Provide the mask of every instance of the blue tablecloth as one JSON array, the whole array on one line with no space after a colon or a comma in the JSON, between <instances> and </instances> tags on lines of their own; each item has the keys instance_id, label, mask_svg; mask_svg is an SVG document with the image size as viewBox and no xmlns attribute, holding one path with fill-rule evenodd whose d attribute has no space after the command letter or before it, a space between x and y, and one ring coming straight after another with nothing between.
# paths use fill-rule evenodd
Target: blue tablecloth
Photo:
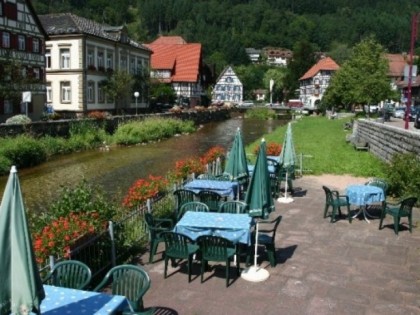
<instances>
[{"instance_id":1,"label":"blue tablecloth","mask_svg":"<svg viewBox=\"0 0 420 315\"><path fill-rule=\"evenodd\" d=\"M94 315L102 315L115 314L116 311L121 311L129 307L128 299L124 296L112 295L96 292L87 291L44 285L46 296L41 305L41 311L43 315Z\"/></svg>"},{"instance_id":2,"label":"blue tablecloth","mask_svg":"<svg viewBox=\"0 0 420 315\"><path fill-rule=\"evenodd\" d=\"M366 185L351 185L346 188L346 194L349 198L350 204L361 206L367 205L384 201L384 193L382 188L374 186Z\"/></svg>"},{"instance_id":3,"label":"blue tablecloth","mask_svg":"<svg viewBox=\"0 0 420 315\"><path fill-rule=\"evenodd\" d=\"M276 171L274 166L272 165L268 165L268 169L269 173L274 174L275 174ZM252 175L253 171L254 171L255 165L251 165L249 164L247 165L249 174Z\"/></svg>"},{"instance_id":4,"label":"blue tablecloth","mask_svg":"<svg viewBox=\"0 0 420 315\"><path fill-rule=\"evenodd\" d=\"M209 190L218 193L224 197L229 197L235 199L237 193L238 187L238 182L232 181L221 181L215 180L199 179L195 179L184 185L184 188L194 191L196 193L203 190Z\"/></svg>"},{"instance_id":5,"label":"blue tablecloth","mask_svg":"<svg viewBox=\"0 0 420 315\"><path fill-rule=\"evenodd\" d=\"M279 163L280 163L280 156L279 155L277 156L272 156L268 155L267 158L268 159L274 160L275 161Z\"/></svg>"},{"instance_id":6,"label":"blue tablecloth","mask_svg":"<svg viewBox=\"0 0 420 315\"><path fill-rule=\"evenodd\" d=\"M211 235L223 237L235 243L241 243L249 245L250 243L250 230L253 219L247 214L218 213L204 212L194 212L188 211L176 225L174 231L178 233L183 234L195 240L202 235Z\"/></svg>"}]
</instances>

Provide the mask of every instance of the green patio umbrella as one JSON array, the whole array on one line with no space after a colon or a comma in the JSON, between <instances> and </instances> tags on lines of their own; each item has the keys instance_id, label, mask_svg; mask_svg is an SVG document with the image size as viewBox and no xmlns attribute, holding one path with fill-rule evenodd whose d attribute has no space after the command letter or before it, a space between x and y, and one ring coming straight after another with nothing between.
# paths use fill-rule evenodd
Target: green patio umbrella
<instances>
[{"instance_id":1,"label":"green patio umbrella","mask_svg":"<svg viewBox=\"0 0 420 315\"><path fill-rule=\"evenodd\" d=\"M295 165L296 157L293 141L292 130L291 124L289 121L288 125L283 143L282 150L279 157L279 161L281 165L281 167L286 169L285 193L286 196L278 198L277 202L288 203L293 202L293 198L287 196L288 184L288 176L290 176L288 171L291 167Z\"/></svg>"},{"instance_id":2,"label":"green patio umbrella","mask_svg":"<svg viewBox=\"0 0 420 315\"><path fill-rule=\"evenodd\" d=\"M247 203L249 210L249 215L253 217L266 219L270 213L274 210L274 204L271 192L270 180L267 163L266 150L266 144L264 139L262 139L253 173L247 191L245 201ZM266 280L269 276L268 272L264 269L257 266L258 233L258 220L256 223L255 249L254 260L254 265L246 269L242 272L242 278L249 281L257 282Z\"/></svg>"},{"instance_id":3,"label":"green patio umbrella","mask_svg":"<svg viewBox=\"0 0 420 315\"><path fill-rule=\"evenodd\" d=\"M32 311L37 314L41 314L40 309L41 301L45 298L45 294L39 272L36 262L31 237L29 231L18 177L16 167L12 166L1 203L0 208L0 272L1 276L0 289L0 315L9 315L10 313L20 315L27 314Z\"/></svg>"},{"instance_id":4,"label":"green patio umbrella","mask_svg":"<svg viewBox=\"0 0 420 315\"><path fill-rule=\"evenodd\" d=\"M248 179L249 175L246 156L245 150L240 130L239 127L236 132L234 140L225 165L224 175L228 175L231 181L238 181L240 185L245 183ZM240 192L238 192L238 197L239 199Z\"/></svg>"}]
</instances>

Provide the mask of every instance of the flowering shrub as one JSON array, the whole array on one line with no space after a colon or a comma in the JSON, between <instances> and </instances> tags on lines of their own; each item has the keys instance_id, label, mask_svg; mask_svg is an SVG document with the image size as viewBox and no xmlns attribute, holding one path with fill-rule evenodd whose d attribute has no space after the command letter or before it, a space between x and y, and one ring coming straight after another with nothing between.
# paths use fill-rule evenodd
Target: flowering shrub
<instances>
[{"instance_id":1,"label":"flowering shrub","mask_svg":"<svg viewBox=\"0 0 420 315\"><path fill-rule=\"evenodd\" d=\"M107 115L107 113L106 112L98 111L92 111L87 114L88 118L99 119L105 119Z\"/></svg>"},{"instance_id":2,"label":"flowering shrub","mask_svg":"<svg viewBox=\"0 0 420 315\"><path fill-rule=\"evenodd\" d=\"M94 211L85 213L79 212L71 212L67 217L60 217L44 227L40 233L36 233L33 235L35 255L38 263L40 264L44 263L46 258L51 255L60 257L62 256L66 258L68 257L72 245L74 245L80 237L91 235L103 230L106 226L107 222L101 219L99 213Z\"/></svg>"},{"instance_id":3,"label":"flowering shrub","mask_svg":"<svg viewBox=\"0 0 420 315\"><path fill-rule=\"evenodd\" d=\"M194 174L199 174L203 173L205 168L200 159L196 158L186 158L188 159L177 161L176 160L175 166L174 177L177 179L181 179L186 178L189 174L196 173Z\"/></svg>"},{"instance_id":4,"label":"flowering shrub","mask_svg":"<svg viewBox=\"0 0 420 315\"><path fill-rule=\"evenodd\" d=\"M129 189L127 194L123 200L123 206L131 208L142 204L148 199L155 197L160 193L164 192L167 188L168 182L166 179L160 176L155 176L149 175L149 180L144 179L140 179L135 182Z\"/></svg>"},{"instance_id":5,"label":"flowering shrub","mask_svg":"<svg viewBox=\"0 0 420 315\"><path fill-rule=\"evenodd\" d=\"M201 158L201 160L202 164L206 165L207 164L217 160L217 158L224 158L225 154L225 150L223 147L219 146L215 146L208 150Z\"/></svg>"},{"instance_id":6,"label":"flowering shrub","mask_svg":"<svg viewBox=\"0 0 420 315\"><path fill-rule=\"evenodd\" d=\"M275 156L279 155L281 151L282 147L280 144L272 142L266 144L266 155ZM260 146L258 144L254 149L254 154L257 155L258 155L259 149Z\"/></svg>"}]
</instances>

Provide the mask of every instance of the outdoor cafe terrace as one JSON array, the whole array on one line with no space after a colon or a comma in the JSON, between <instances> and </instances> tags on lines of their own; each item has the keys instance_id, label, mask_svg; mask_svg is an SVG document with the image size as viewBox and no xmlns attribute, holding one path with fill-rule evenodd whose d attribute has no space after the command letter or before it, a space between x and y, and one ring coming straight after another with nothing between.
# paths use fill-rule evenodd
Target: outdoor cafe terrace
<instances>
[{"instance_id":1,"label":"outdoor cafe terrace","mask_svg":"<svg viewBox=\"0 0 420 315\"><path fill-rule=\"evenodd\" d=\"M194 261L192 271L192 281L188 284L186 264L182 263L174 269L169 263L167 279L163 277L164 264L161 256L164 246L159 247L154 263L149 263L149 253L141 254L134 263L144 266L151 278L151 287L144 297L145 308L156 307L156 314L181 314L185 315L206 314L318 314L420 314L420 255L419 248L420 234L417 227L420 219L419 209L415 209L413 219L415 226L412 234L404 227L397 236L394 232L392 217L386 217L383 230L378 230L379 219L371 219L369 224L361 216L350 223L344 215L335 223L330 223L330 218L323 218L325 195L321 187L325 185L343 192L348 184L364 184L367 179L347 176L305 176L294 180L295 191L292 203L286 204L275 202L275 211L269 215L271 219L281 214L282 218L276 237L276 254L278 263L275 267L271 267L262 247L258 263L270 273L269 279L262 282L249 282L237 276L229 286L225 287L225 271L224 264L210 263L218 268L205 273L204 283L200 283L200 262ZM242 261L241 268L245 268Z\"/></svg>"}]
</instances>

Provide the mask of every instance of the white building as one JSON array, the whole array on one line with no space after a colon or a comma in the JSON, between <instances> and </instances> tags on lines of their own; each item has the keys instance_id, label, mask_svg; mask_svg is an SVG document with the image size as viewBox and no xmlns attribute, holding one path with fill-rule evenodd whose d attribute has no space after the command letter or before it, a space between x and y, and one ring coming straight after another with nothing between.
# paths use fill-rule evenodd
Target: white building
<instances>
[{"instance_id":1,"label":"white building","mask_svg":"<svg viewBox=\"0 0 420 315\"><path fill-rule=\"evenodd\" d=\"M329 85L332 75L339 69L339 65L330 57L326 57L321 59L313 66L299 79L300 83L299 97L301 102L303 103L303 107L311 111L316 109L318 104L322 98L326 90Z\"/></svg>"},{"instance_id":2,"label":"white building","mask_svg":"<svg viewBox=\"0 0 420 315\"><path fill-rule=\"evenodd\" d=\"M149 70L151 51L144 46L130 39L127 35L126 27L113 27L105 25L69 13L38 16L49 37L46 43L46 66L47 102L52 105L55 111L66 113L86 114L91 111L101 111L118 112L122 110L134 112L134 107L147 107L147 95L141 91L138 99L134 99L134 91L130 92L125 99L116 101L106 96L103 86L106 81L114 71L126 71L133 75L144 70Z\"/></svg>"},{"instance_id":3,"label":"white building","mask_svg":"<svg viewBox=\"0 0 420 315\"><path fill-rule=\"evenodd\" d=\"M233 71L232 67L228 66L222 72L218 78L214 87L212 94L212 102L229 102L238 103L242 102L243 98L243 86L241 82L234 71Z\"/></svg>"}]
</instances>

